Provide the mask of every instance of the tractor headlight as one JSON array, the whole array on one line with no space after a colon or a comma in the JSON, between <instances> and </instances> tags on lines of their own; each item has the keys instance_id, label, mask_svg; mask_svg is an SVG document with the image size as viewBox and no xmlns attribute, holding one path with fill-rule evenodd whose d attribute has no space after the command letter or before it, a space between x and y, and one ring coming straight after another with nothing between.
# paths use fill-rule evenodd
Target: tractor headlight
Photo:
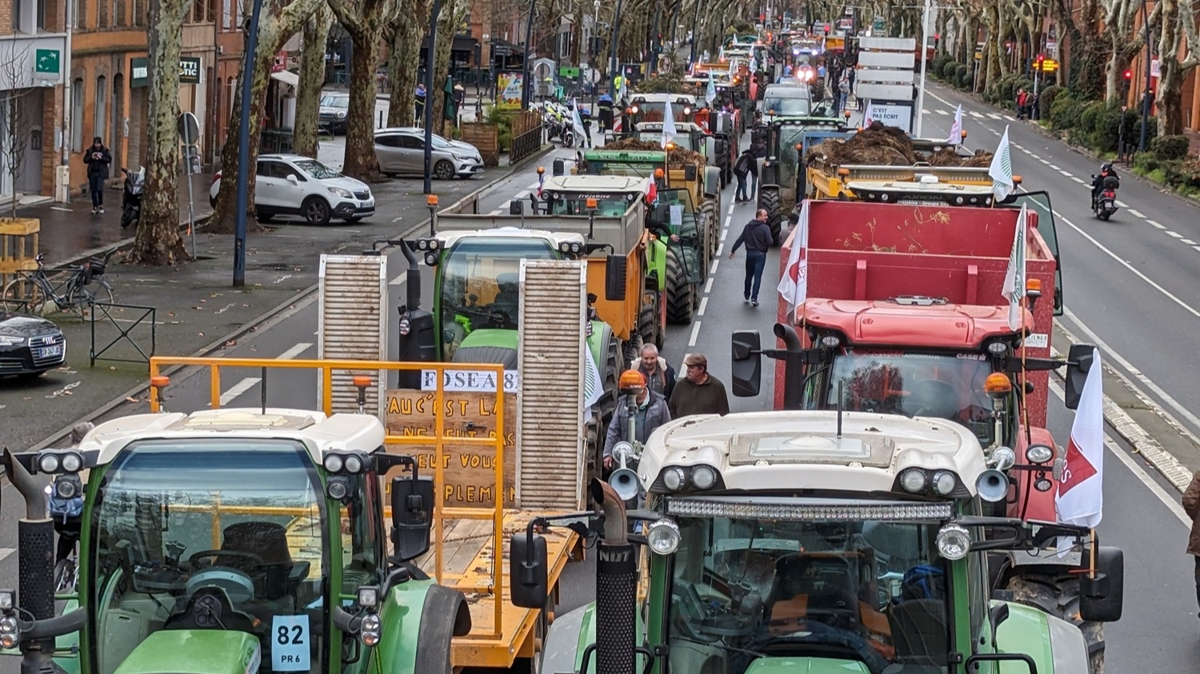
<instances>
[{"instance_id":1,"label":"tractor headlight","mask_svg":"<svg viewBox=\"0 0 1200 674\"><path fill-rule=\"evenodd\" d=\"M936 544L942 557L950 561L956 561L966 556L970 548L970 535L967 529L958 524L948 523L940 529L936 537Z\"/></svg>"},{"instance_id":2,"label":"tractor headlight","mask_svg":"<svg viewBox=\"0 0 1200 674\"><path fill-rule=\"evenodd\" d=\"M439 259L437 254L433 252L426 252L424 259L426 264L430 267L437 266Z\"/></svg>"},{"instance_id":3,"label":"tractor headlight","mask_svg":"<svg viewBox=\"0 0 1200 674\"><path fill-rule=\"evenodd\" d=\"M673 467L664 471L662 478L664 486L671 491L678 491L682 489L686 483L686 475L681 467Z\"/></svg>"},{"instance_id":4,"label":"tractor headlight","mask_svg":"<svg viewBox=\"0 0 1200 674\"><path fill-rule=\"evenodd\" d=\"M55 496L60 499L73 499L81 495L82 491L82 484L78 475L58 475L54 482L54 488Z\"/></svg>"},{"instance_id":5,"label":"tractor headlight","mask_svg":"<svg viewBox=\"0 0 1200 674\"><path fill-rule=\"evenodd\" d=\"M15 591L10 589L2 589L0 592L0 612L4 612L9 611L15 608Z\"/></svg>"},{"instance_id":6,"label":"tractor headlight","mask_svg":"<svg viewBox=\"0 0 1200 674\"><path fill-rule=\"evenodd\" d=\"M78 473L84 466L83 456L75 451L53 450L43 450L38 454L36 462L38 471L47 474L70 473Z\"/></svg>"},{"instance_id":7,"label":"tractor headlight","mask_svg":"<svg viewBox=\"0 0 1200 674\"><path fill-rule=\"evenodd\" d=\"M350 494L350 486L349 477L338 475L329 478L326 487L327 494L329 498L340 502L344 502Z\"/></svg>"},{"instance_id":8,"label":"tractor headlight","mask_svg":"<svg viewBox=\"0 0 1200 674\"><path fill-rule=\"evenodd\" d=\"M1001 341L998 340L990 342L987 346L987 351L994 355L1004 355L1008 350L1008 345Z\"/></svg>"},{"instance_id":9,"label":"tractor headlight","mask_svg":"<svg viewBox=\"0 0 1200 674\"><path fill-rule=\"evenodd\" d=\"M825 348L836 348L840 345L841 341L839 337L835 335L827 335L820 338L820 345Z\"/></svg>"},{"instance_id":10,"label":"tractor headlight","mask_svg":"<svg viewBox=\"0 0 1200 674\"><path fill-rule=\"evenodd\" d=\"M360 607L366 609L372 609L377 607L379 602L379 588L375 586L360 586L357 591L357 602Z\"/></svg>"},{"instance_id":11,"label":"tractor headlight","mask_svg":"<svg viewBox=\"0 0 1200 674\"><path fill-rule=\"evenodd\" d=\"M370 647L378 644L381 637L381 621L377 614L372 613L366 615L361 619L359 637L361 642L366 646Z\"/></svg>"},{"instance_id":12,"label":"tractor headlight","mask_svg":"<svg viewBox=\"0 0 1200 674\"><path fill-rule=\"evenodd\" d=\"M716 484L717 478L716 470L707 465L698 465L691 470L691 480L694 487L699 490L706 490L711 488Z\"/></svg>"},{"instance_id":13,"label":"tractor headlight","mask_svg":"<svg viewBox=\"0 0 1200 674\"><path fill-rule=\"evenodd\" d=\"M654 553L661 555L668 555L673 553L677 550L681 537L678 526L672 521L664 518L650 524L647 535L647 542Z\"/></svg>"},{"instance_id":14,"label":"tractor headlight","mask_svg":"<svg viewBox=\"0 0 1200 674\"><path fill-rule=\"evenodd\" d=\"M941 496L949 496L955 489L957 481L953 473L946 471L939 471L934 473L932 483L933 491Z\"/></svg>"},{"instance_id":15,"label":"tractor headlight","mask_svg":"<svg viewBox=\"0 0 1200 674\"><path fill-rule=\"evenodd\" d=\"M344 465L344 460L342 456L338 454L327 454L323 460L323 464L326 470L330 473L340 473Z\"/></svg>"},{"instance_id":16,"label":"tractor headlight","mask_svg":"<svg viewBox=\"0 0 1200 674\"><path fill-rule=\"evenodd\" d=\"M1036 464L1046 463L1052 460L1054 455L1054 450L1047 445L1035 444L1028 448L1026 454L1026 459L1030 462Z\"/></svg>"},{"instance_id":17,"label":"tractor headlight","mask_svg":"<svg viewBox=\"0 0 1200 674\"><path fill-rule=\"evenodd\" d=\"M925 472L918 468L911 468L904 471L900 477L900 484L903 489L911 493L919 493L924 490L927 482L927 478Z\"/></svg>"}]
</instances>

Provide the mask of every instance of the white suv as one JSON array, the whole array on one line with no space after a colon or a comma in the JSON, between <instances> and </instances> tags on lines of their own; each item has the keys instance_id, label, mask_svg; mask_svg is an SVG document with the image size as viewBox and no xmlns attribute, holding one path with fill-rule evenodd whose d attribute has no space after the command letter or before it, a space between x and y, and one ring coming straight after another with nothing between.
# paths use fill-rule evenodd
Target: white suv
<instances>
[{"instance_id":1,"label":"white suv","mask_svg":"<svg viewBox=\"0 0 1200 674\"><path fill-rule=\"evenodd\" d=\"M280 215L300 216L310 224L324 225L334 218L354 222L375 214L375 200L367 184L345 176L315 159L295 154L269 154L258 156L255 187L255 207L258 220L267 222ZM215 205L223 174L217 172L210 189L210 204Z\"/></svg>"}]
</instances>

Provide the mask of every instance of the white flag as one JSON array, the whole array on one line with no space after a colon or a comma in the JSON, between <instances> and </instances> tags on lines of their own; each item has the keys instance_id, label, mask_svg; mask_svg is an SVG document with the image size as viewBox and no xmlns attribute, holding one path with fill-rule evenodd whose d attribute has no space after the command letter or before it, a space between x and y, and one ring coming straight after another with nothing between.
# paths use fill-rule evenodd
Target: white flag
<instances>
[{"instance_id":1,"label":"white flag","mask_svg":"<svg viewBox=\"0 0 1200 674\"><path fill-rule=\"evenodd\" d=\"M1096 349L1088 372L1074 420L1066 452L1065 464L1057 490L1055 501L1058 520L1063 523L1092 528L1098 527L1102 519L1104 430L1101 352ZM1060 557L1067 546L1060 543Z\"/></svg>"},{"instance_id":2,"label":"white flag","mask_svg":"<svg viewBox=\"0 0 1200 674\"><path fill-rule=\"evenodd\" d=\"M808 246L810 201L806 199L803 202L798 223L795 228L795 233L792 238L792 246L786 267L777 289L782 298L789 303L789 313L806 300L807 290L807 250Z\"/></svg>"},{"instance_id":3,"label":"white flag","mask_svg":"<svg viewBox=\"0 0 1200 674\"><path fill-rule=\"evenodd\" d=\"M604 393L603 386L603 382L600 376L596 362L591 350L585 340L583 346L586 356L585 366L586 374L584 381L584 395L585 399L584 404L585 408L589 408L601 399Z\"/></svg>"},{"instance_id":4,"label":"white flag","mask_svg":"<svg viewBox=\"0 0 1200 674\"><path fill-rule=\"evenodd\" d=\"M576 99L572 99L572 120L573 132L576 138L577 145L582 146L586 137L586 133L585 128L582 122L579 110L579 105Z\"/></svg>"},{"instance_id":5,"label":"white flag","mask_svg":"<svg viewBox=\"0 0 1200 674\"><path fill-rule=\"evenodd\" d=\"M705 94L705 99L710 108L717 97L717 94L711 69L708 73L708 82Z\"/></svg>"},{"instance_id":6,"label":"white flag","mask_svg":"<svg viewBox=\"0 0 1200 674\"><path fill-rule=\"evenodd\" d=\"M1021 210L1018 215L1010 257L1002 290L1002 294L1009 304L1008 322L1010 329L1016 331L1022 329L1023 317L1023 309L1021 301L1026 292L1026 247L1027 243L1028 215L1027 206L1023 204Z\"/></svg>"},{"instance_id":7,"label":"white flag","mask_svg":"<svg viewBox=\"0 0 1200 674\"><path fill-rule=\"evenodd\" d=\"M963 115L963 110L960 103L957 108L949 137L946 142L953 145L962 145Z\"/></svg>"},{"instance_id":8,"label":"white flag","mask_svg":"<svg viewBox=\"0 0 1200 674\"><path fill-rule=\"evenodd\" d=\"M669 98L665 103L661 145L664 149L676 136L676 127Z\"/></svg>"},{"instance_id":9,"label":"white flag","mask_svg":"<svg viewBox=\"0 0 1200 674\"><path fill-rule=\"evenodd\" d=\"M1013 173L1008 129L1007 125L1005 131L1001 138L1000 142L989 169L989 175L993 180L993 192L997 201L1005 199L1014 190Z\"/></svg>"}]
</instances>

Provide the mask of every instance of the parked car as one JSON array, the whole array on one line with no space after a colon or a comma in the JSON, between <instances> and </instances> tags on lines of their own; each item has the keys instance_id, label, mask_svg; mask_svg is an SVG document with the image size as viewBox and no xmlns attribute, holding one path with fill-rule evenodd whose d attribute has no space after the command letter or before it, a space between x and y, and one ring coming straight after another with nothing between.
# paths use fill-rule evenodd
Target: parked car
<instances>
[{"instance_id":1,"label":"parked car","mask_svg":"<svg viewBox=\"0 0 1200 674\"><path fill-rule=\"evenodd\" d=\"M258 156L255 190L255 204L258 220L267 222L280 215L302 216L309 224L324 225L334 218L353 223L375 213L375 201L369 187L363 182L347 177L315 159L295 154L270 154ZM214 207L223 173L218 172L214 177L210 190L210 202Z\"/></svg>"},{"instance_id":2,"label":"parked car","mask_svg":"<svg viewBox=\"0 0 1200 674\"><path fill-rule=\"evenodd\" d=\"M425 129L414 127L380 129L375 132L375 152L382 173L389 176L424 176ZM441 180L447 180L460 177L468 178L483 171L484 167L481 154L475 146L465 142L449 140L435 133L432 137L431 165L433 176Z\"/></svg>"},{"instance_id":3,"label":"parked car","mask_svg":"<svg viewBox=\"0 0 1200 674\"><path fill-rule=\"evenodd\" d=\"M349 92L323 92L319 104L319 125L333 134L342 134L346 133L349 102Z\"/></svg>"},{"instance_id":4,"label":"parked car","mask_svg":"<svg viewBox=\"0 0 1200 674\"><path fill-rule=\"evenodd\" d=\"M13 375L30 378L36 377L51 369L61 366L65 361L67 345L64 334L53 322L39 317L0 310L0 377Z\"/></svg>"}]
</instances>

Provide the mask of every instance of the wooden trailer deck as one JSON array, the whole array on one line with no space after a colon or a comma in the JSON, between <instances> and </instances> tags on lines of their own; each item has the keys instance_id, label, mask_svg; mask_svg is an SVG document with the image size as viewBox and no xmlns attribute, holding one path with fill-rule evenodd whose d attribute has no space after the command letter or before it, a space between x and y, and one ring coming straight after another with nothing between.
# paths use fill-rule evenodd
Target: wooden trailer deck
<instances>
[{"instance_id":1,"label":"wooden trailer deck","mask_svg":"<svg viewBox=\"0 0 1200 674\"><path fill-rule=\"evenodd\" d=\"M539 617L539 611L517 607L511 603L508 582L508 540L513 533L526 530L529 521L539 513L505 509L499 575L502 585L499 629L496 624L496 597L492 590L475 591L479 588L491 586L494 575L494 533L492 520L466 519L445 520L441 538L442 564L439 582L449 587L460 586L466 595L472 618L472 629L469 635L454 639L452 661L454 667L510 667L517 658L530 657L534 654L535 640L543 637L534 629ZM557 600L557 582L568 562L581 557L582 553L579 537L568 529L556 527L543 533L547 543L548 577L552 603ZM417 560L417 564L432 577L438 577L435 550L431 551Z\"/></svg>"}]
</instances>

